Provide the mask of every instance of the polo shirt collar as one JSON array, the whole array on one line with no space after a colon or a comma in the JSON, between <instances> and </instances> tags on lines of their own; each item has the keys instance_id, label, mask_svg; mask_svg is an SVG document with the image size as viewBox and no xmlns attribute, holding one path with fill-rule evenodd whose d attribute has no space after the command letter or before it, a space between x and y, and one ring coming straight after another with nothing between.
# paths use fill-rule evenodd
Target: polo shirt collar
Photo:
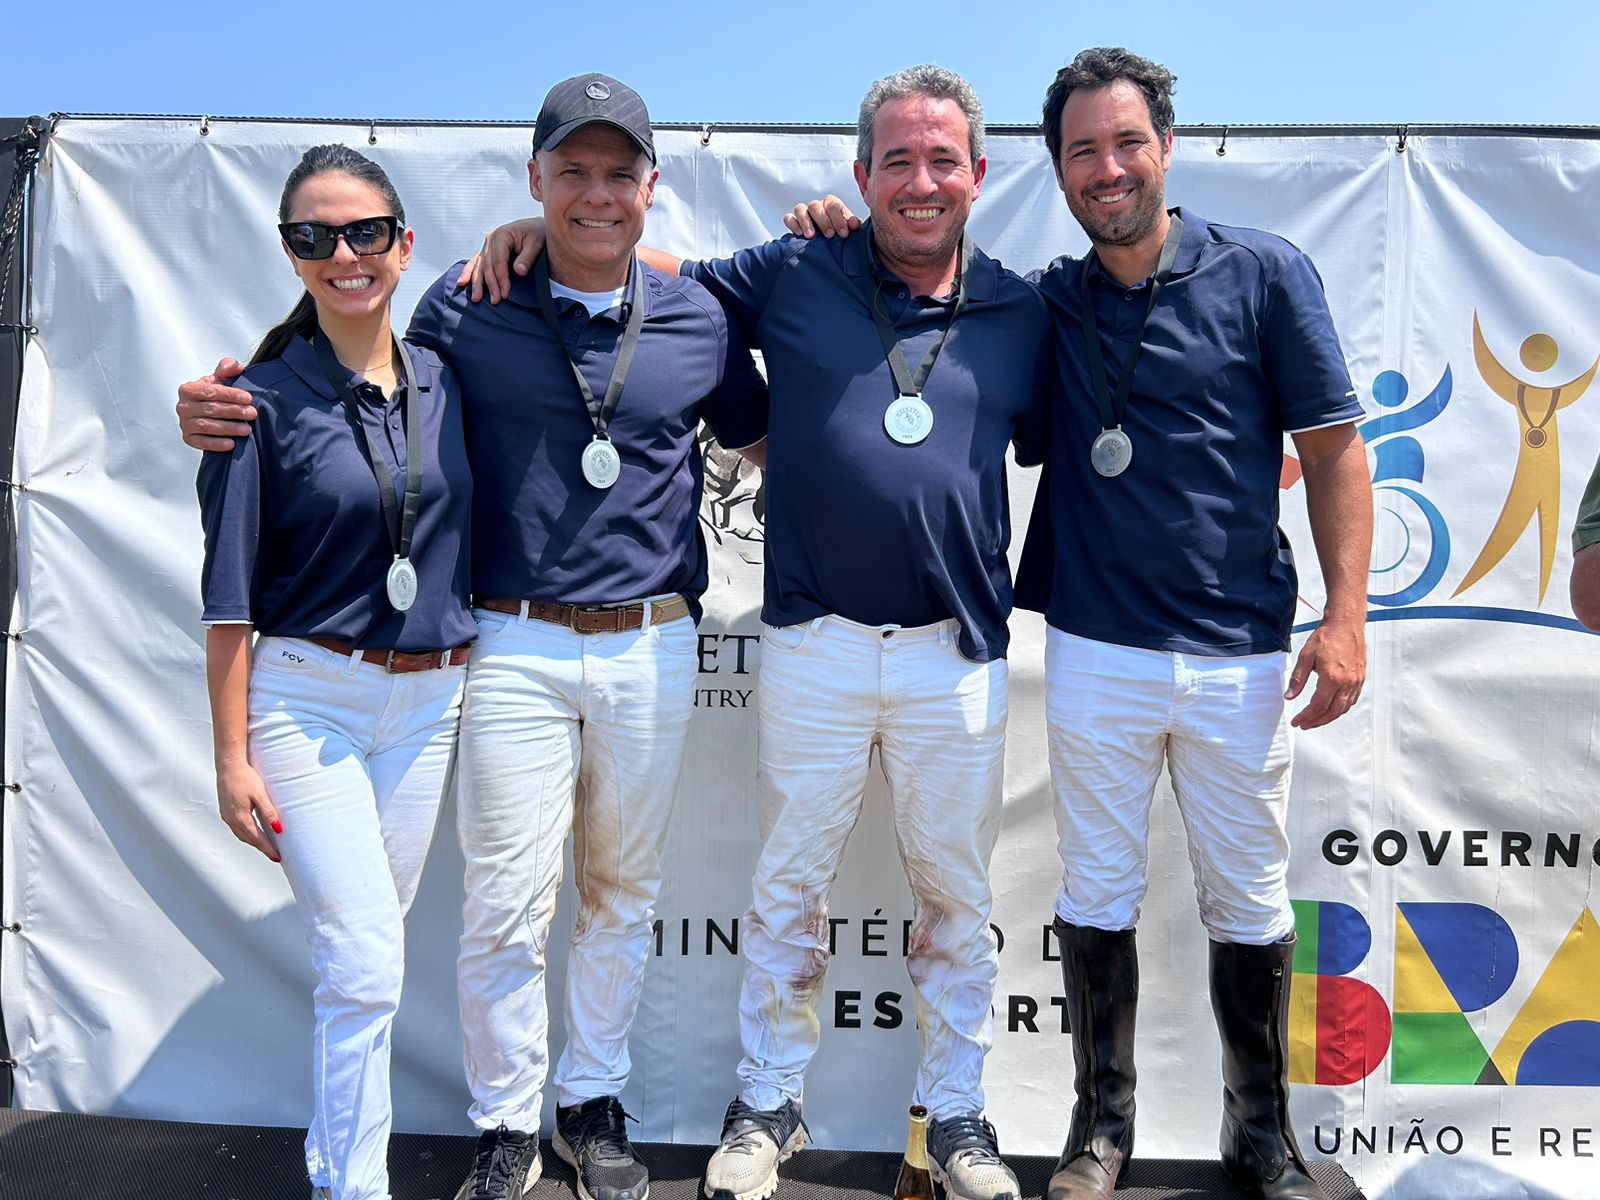
<instances>
[{"instance_id":1,"label":"polo shirt collar","mask_svg":"<svg viewBox=\"0 0 1600 1200\"><path fill-rule=\"evenodd\" d=\"M282 360L316 395L330 402L339 402L338 391L324 374L316 351L309 337L295 337L282 353ZM341 365L347 372L347 377L353 386L356 376Z\"/></svg>"},{"instance_id":2,"label":"polo shirt collar","mask_svg":"<svg viewBox=\"0 0 1600 1200\"><path fill-rule=\"evenodd\" d=\"M306 337L297 337L291 340L280 358L298 378L318 396L330 402L339 403L340 397L335 387L324 374L317 352L310 339ZM407 385L416 380L425 389L430 385L410 348L401 342L405 356L405 370L401 383ZM358 383L366 385L366 381L340 363L340 368L354 391Z\"/></svg>"},{"instance_id":3,"label":"polo shirt collar","mask_svg":"<svg viewBox=\"0 0 1600 1200\"><path fill-rule=\"evenodd\" d=\"M1202 251L1208 239L1208 224L1204 218L1180 206L1170 210L1182 220L1183 228L1173 270L1174 276L1191 272L1198 267Z\"/></svg>"},{"instance_id":4,"label":"polo shirt collar","mask_svg":"<svg viewBox=\"0 0 1600 1200\"><path fill-rule=\"evenodd\" d=\"M625 286L624 299L621 306L622 320L626 320L634 286L633 273L635 269L644 271L644 318L648 321L652 313L655 297L664 285L663 277L636 257ZM528 274L520 276L512 272L507 298L511 302L536 313L540 311L532 270ZM565 303L578 303L554 297L558 308Z\"/></svg>"},{"instance_id":5,"label":"polo shirt collar","mask_svg":"<svg viewBox=\"0 0 1600 1200\"><path fill-rule=\"evenodd\" d=\"M869 218L857 232L844 240L843 268L847 275L858 278L861 274L861 253L853 249L852 244L857 238L864 238L869 269L874 276L902 282L879 258L872 235L872 223ZM967 293L969 302L993 300L998 293L999 267L983 250L974 244L972 260L968 268ZM963 235L970 238L970 231Z\"/></svg>"}]
</instances>

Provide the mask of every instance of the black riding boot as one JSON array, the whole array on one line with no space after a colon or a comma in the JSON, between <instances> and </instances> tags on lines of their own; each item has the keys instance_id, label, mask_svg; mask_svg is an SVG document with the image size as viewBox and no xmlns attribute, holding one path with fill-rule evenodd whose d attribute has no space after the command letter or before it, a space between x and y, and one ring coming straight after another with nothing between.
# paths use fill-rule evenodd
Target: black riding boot
<instances>
[{"instance_id":1,"label":"black riding boot","mask_svg":"<svg viewBox=\"0 0 1600 1200\"><path fill-rule=\"evenodd\" d=\"M1210 976L1212 1005L1221 1037L1224 1108L1220 1141L1222 1164L1245 1195L1262 1200L1327 1200L1324 1192L1310 1176L1294 1136L1289 1114L1287 1022L1295 938L1292 934L1287 939L1265 946L1210 942Z\"/></svg>"},{"instance_id":2,"label":"black riding boot","mask_svg":"<svg viewBox=\"0 0 1600 1200\"><path fill-rule=\"evenodd\" d=\"M1057 917L1053 926L1059 942L1075 1063L1075 1099L1067 1141L1048 1187L1047 1200L1107 1200L1126 1169L1133 1147L1135 1102L1134 1037L1138 990L1138 965L1134 930L1106 931L1068 924Z\"/></svg>"}]
</instances>

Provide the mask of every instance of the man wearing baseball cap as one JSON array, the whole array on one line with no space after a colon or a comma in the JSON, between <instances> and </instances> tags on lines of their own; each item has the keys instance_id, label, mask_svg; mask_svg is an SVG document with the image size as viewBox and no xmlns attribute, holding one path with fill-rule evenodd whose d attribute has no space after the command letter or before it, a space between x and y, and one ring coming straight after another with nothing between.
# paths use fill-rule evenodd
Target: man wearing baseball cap
<instances>
[{"instance_id":1,"label":"man wearing baseball cap","mask_svg":"<svg viewBox=\"0 0 1600 1200\"><path fill-rule=\"evenodd\" d=\"M645 267L635 255L657 175L649 116L638 94L611 77L588 73L552 87L537 118L528 180L549 221L546 253L499 306L471 305L452 267L422 297L407 337L438 352L460 379L474 487L472 588L479 630L471 661L459 745L458 816L467 879L458 985L473 1119L480 1131L474 1166L456 1200L520 1198L540 1176L538 1133L548 1061L544 955L570 829L578 899L564 1006L567 1046L555 1068L556 1152L576 1168L580 1200L645 1200L649 1174L629 1144L620 1096L629 1072L627 1040L640 997L664 839L692 710L700 595L707 585L707 558L697 521L703 475L695 433L704 417L725 446L750 447L765 436L766 393L744 339L701 285ZM186 439L204 450L248 433L243 393L221 390L214 376L179 389Z\"/></svg>"}]
</instances>

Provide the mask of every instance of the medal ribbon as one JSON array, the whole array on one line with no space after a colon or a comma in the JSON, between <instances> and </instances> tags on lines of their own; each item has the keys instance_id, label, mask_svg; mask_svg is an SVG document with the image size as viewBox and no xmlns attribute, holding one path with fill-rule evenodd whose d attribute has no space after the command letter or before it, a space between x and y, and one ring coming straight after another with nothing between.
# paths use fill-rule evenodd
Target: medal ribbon
<instances>
[{"instance_id":1,"label":"medal ribbon","mask_svg":"<svg viewBox=\"0 0 1600 1200\"><path fill-rule=\"evenodd\" d=\"M860 256L862 271L876 280L868 303L900 397L920 398L922 391L949 333L967 301L969 270L973 255L972 242L963 236L956 298L949 321L936 335L913 376L908 367L896 332L879 305L883 281L871 270L867 247L871 229L862 229Z\"/></svg>"},{"instance_id":2,"label":"medal ribbon","mask_svg":"<svg viewBox=\"0 0 1600 1200\"><path fill-rule=\"evenodd\" d=\"M641 267L635 255L632 259L630 269L633 282L631 308L603 400L597 402L588 381L568 351L555 308L549 273L548 248L538 259L534 268L534 283L539 306L571 369L592 421L597 439L609 440L606 431L615 412L640 339L644 314L644 281Z\"/></svg>"},{"instance_id":3,"label":"medal ribbon","mask_svg":"<svg viewBox=\"0 0 1600 1200\"><path fill-rule=\"evenodd\" d=\"M1173 270L1183 227L1181 219L1176 212L1170 214L1170 226L1162 246L1139 335L1123 367L1114 396L1108 384L1089 279L1092 256L1085 256L1079 278L1083 333L1090 377L1093 384L1103 429L1109 430L1120 427L1125 416L1136 369L1143 350L1145 329L1159 293Z\"/></svg>"},{"instance_id":4,"label":"medal ribbon","mask_svg":"<svg viewBox=\"0 0 1600 1200\"><path fill-rule=\"evenodd\" d=\"M349 371L340 364L327 337L319 328L314 344L322 371L343 402L349 420L359 428L378 487L385 525L396 559L408 559L420 504L422 464L421 435L422 414L410 399L411 391L405 373L397 382L396 393L404 392L406 402L402 407L407 456L405 493L402 507L397 501L393 480L374 434L360 415L359 403L349 383ZM395 351L401 363L406 364L408 359L396 343Z\"/></svg>"}]
</instances>

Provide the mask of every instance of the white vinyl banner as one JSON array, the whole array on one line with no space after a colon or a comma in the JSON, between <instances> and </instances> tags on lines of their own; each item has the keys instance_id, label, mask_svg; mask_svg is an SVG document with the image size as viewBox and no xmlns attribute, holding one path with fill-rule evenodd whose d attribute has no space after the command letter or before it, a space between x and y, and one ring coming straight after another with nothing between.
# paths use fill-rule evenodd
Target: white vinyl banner
<instances>
[{"instance_id":1,"label":"white vinyl banner","mask_svg":"<svg viewBox=\"0 0 1600 1200\"><path fill-rule=\"evenodd\" d=\"M1321 272L1361 399L1379 514L1370 590L1370 677L1360 706L1333 726L1297 738L1291 879L1300 933L1291 1026L1294 1119L1306 1153L1340 1160L1372 1196L1600 1197L1600 924L1600 823L1591 789L1600 705L1600 644L1570 617L1568 530L1600 441L1600 296L1600 139L1433 135L1296 137L1179 137L1167 195L1216 222L1270 228L1308 250ZM13 478L19 576L6 695L5 832L0 979L20 1105L32 1108L273 1125L303 1124L309 1111L311 976L298 916L280 870L233 839L216 815L198 597L201 541L193 479L200 458L177 438L174 388L228 354L243 359L299 292L273 229L282 179L308 145L343 139L391 172L416 230L416 258L398 297L397 318L492 225L533 210L526 183L528 128L69 118L56 127L37 179L33 300ZM759 473L712 446L702 527L713 552L692 741L666 854L666 880L624 1101L644 1140L712 1142L735 1086L740 930L758 840L753 747L763 549ZM1013 623L1011 720L1003 835L993 865L1001 971L987 1076L989 1109L1007 1153L1054 1154L1065 1131L1073 1072L1058 969L1046 931L1060 874L1043 739L1040 619L1019 613ZM877 782L832 897L822 1047L806 1078L805 1115L820 1145L888 1150L901 1139L918 1046L904 955L911 905ZM1183 833L1165 786L1156 806L1151 887L1140 927L1139 1153L1163 1158L1215 1155L1220 1101L1218 1050ZM690 257L716 256L776 235L795 200L832 191L853 199L853 132L661 133L661 178L645 242ZM408 983L394 1038L397 1127L469 1133L453 977L462 880L448 812L408 929ZM1084 248L1036 137L995 136L971 227L980 245L1018 271ZM1297 638L1316 620L1322 594L1295 461L1286 453L1281 503L1303 576ZM1015 469L1011 498L1019 548L1038 475ZM571 895L557 916L550 996L560 998Z\"/></svg>"}]
</instances>

